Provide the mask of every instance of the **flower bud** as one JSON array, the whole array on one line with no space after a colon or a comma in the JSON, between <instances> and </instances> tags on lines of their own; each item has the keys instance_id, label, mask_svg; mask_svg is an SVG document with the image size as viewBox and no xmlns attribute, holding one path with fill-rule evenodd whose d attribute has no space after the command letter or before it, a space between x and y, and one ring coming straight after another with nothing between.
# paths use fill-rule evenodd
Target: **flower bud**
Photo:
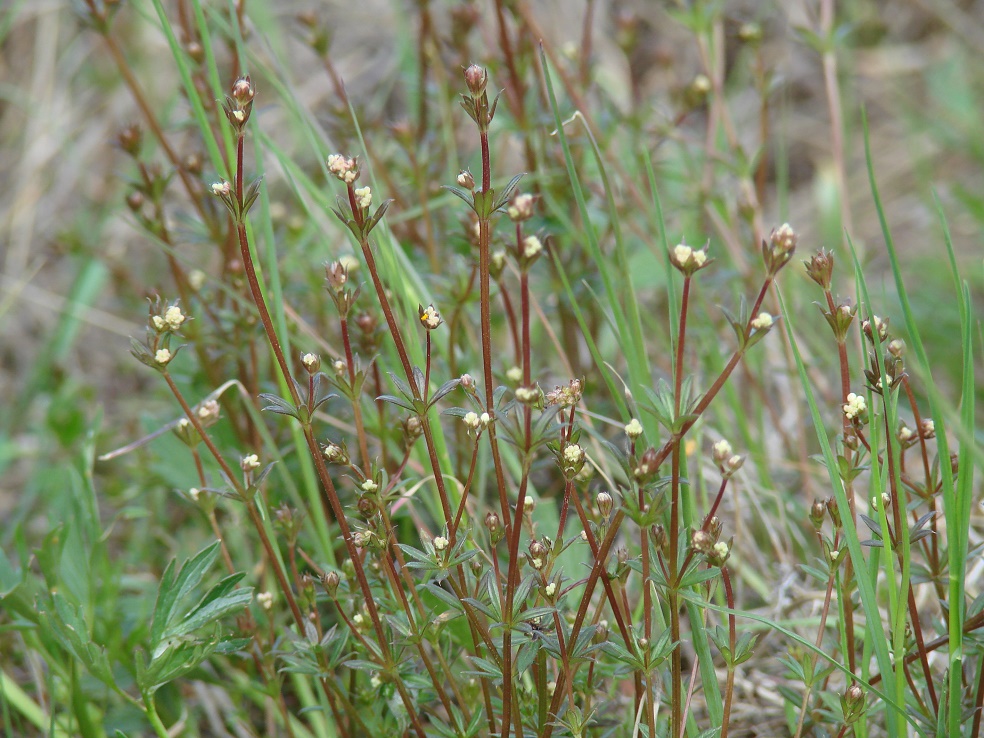
<instances>
[{"instance_id":1,"label":"flower bud","mask_svg":"<svg viewBox=\"0 0 984 738\"><path fill-rule=\"evenodd\" d=\"M473 176L468 170L462 170L457 176L456 180L459 186L463 187L469 190L473 190L475 187L475 181Z\"/></svg>"},{"instance_id":2,"label":"flower bud","mask_svg":"<svg viewBox=\"0 0 984 738\"><path fill-rule=\"evenodd\" d=\"M345 447L344 443L340 445L330 442L324 447L323 453L327 462L333 464L347 466L350 462L349 456Z\"/></svg>"},{"instance_id":3,"label":"flower bud","mask_svg":"<svg viewBox=\"0 0 984 738\"><path fill-rule=\"evenodd\" d=\"M504 534L500 519L497 513L490 511L485 517L485 525L489 533L493 546L497 544L502 538Z\"/></svg>"},{"instance_id":4,"label":"flower bud","mask_svg":"<svg viewBox=\"0 0 984 738\"><path fill-rule=\"evenodd\" d=\"M832 276L832 272L834 265L834 258L833 253L821 248L809 261L804 261L808 276L822 288L825 290L829 290L831 286Z\"/></svg>"},{"instance_id":5,"label":"flower bud","mask_svg":"<svg viewBox=\"0 0 984 738\"><path fill-rule=\"evenodd\" d=\"M819 531L822 527L826 515L827 509L824 503L819 500L815 500L810 509L810 520L816 530Z\"/></svg>"},{"instance_id":6,"label":"flower bud","mask_svg":"<svg viewBox=\"0 0 984 738\"><path fill-rule=\"evenodd\" d=\"M320 582L326 593L330 598L334 599L340 582L340 578L337 572L333 571L329 571L322 574L320 578Z\"/></svg>"},{"instance_id":7,"label":"flower bud","mask_svg":"<svg viewBox=\"0 0 984 738\"><path fill-rule=\"evenodd\" d=\"M311 353L306 353L301 356L301 361L305 369L309 375L315 375L319 370L321 365L321 361L318 355Z\"/></svg>"},{"instance_id":8,"label":"flower bud","mask_svg":"<svg viewBox=\"0 0 984 738\"><path fill-rule=\"evenodd\" d=\"M117 140L121 149L134 158L138 157L140 151L142 140L142 132L140 126L136 124L130 124L121 128L117 135Z\"/></svg>"},{"instance_id":9,"label":"flower bud","mask_svg":"<svg viewBox=\"0 0 984 738\"><path fill-rule=\"evenodd\" d=\"M763 242L762 248L763 258L769 276L773 277L789 262L797 245L798 236L787 222L786 223L771 232L769 242Z\"/></svg>"},{"instance_id":10,"label":"flower bud","mask_svg":"<svg viewBox=\"0 0 984 738\"><path fill-rule=\"evenodd\" d=\"M480 97L485 91L487 85L488 77L487 71L478 65L472 64L464 70L464 77L467 88L473 97Z\"/></svg>"},{"instance_id":11,"label":"flower bud","mask_svg":"<svg viewBox=\"0 0 984 738\"><path fill-rule=\"evenodd\" d=\"M596 496L596 504L603 518L607 519L612 511L613 503L613 498L606 492L599 492Z\"/></svg>"}]
</instances>

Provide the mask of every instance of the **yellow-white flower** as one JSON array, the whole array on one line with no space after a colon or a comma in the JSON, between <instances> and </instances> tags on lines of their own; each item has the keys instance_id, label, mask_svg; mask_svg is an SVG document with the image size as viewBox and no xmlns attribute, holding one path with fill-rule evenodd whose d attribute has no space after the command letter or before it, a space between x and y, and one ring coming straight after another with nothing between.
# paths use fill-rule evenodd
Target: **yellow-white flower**
<instances>
[{"instance_id":1,"label":"yellow-white flower","mask_svg":"<svg viewBox=\"0 0 984 738\"><path fill-rule=\"evenodd\" d=\"M846 417L850 420L857 418L866 411L866 402L865 398L852 392L847 397L847 401L843 406L843 411Z\"/></svg>"},{"instance_id":2,"label":"yellow-white flower","mask_svg":"<svg viewBox=\"0 0 984 738\"><path fill-rule=\"evenodd\" d=\"M523 256L527 259L531 259L538 255L543 249L542 243L536 236L530 235L523 240Z\"/></svg>"},{"instance_id":3,"label":"yellow-white flower","mask_svg":"<svg viewBox=\"0 0 984 738\"><path fill-rule=\"evenodd\" d=\"M160 365L165 365L171 360L173 355L167 348L161 348L156 351L155 356L155 361Z\"/></svg>"},{"instance_id":4,"label":"yellow-white flower","mask_svg":"<svg viewBox=\"0 0 984 738\"><path fill-rule=\"evenodd\" d=\"M366 210L371 206L372 200L372 193L369 186L361 188L355 189L354 193L357 199L358 205L361 209Z\"/></svg>"},{"instance_id":5,"label":"yellow-white flower","mask_svg":"<svg viewBox=\"0 0 984 738\"><path fill-rule=\"evenodd\" d=\"M436 551L444 551L448 547L449 543L448 539L442 536L438 536L433 539L433 546Z\"/></svg>"},{"instance_id":6,"label":"yellow-white flower","mask_svg":"<svg viewBox=\"0 0 984 738\"><path fill-rule=\"evenodd\" d=\"M273 603L273 594L268 591L257 593L257 602L264 610L268 611L272 609Z\"/></svg>"},{"instance_id":7,"label":"yellow-white flower","mask_svg":"<svg viewBox=\"0 0 984 738\"><path fill-rule=\"evenodd\" d=\"M186 318L179 306L173 305L167 308L164 315L164 321L170 330L176 330L182 325Z\"/></svg>"},{"instance_id":8,"label":"yellow-white flower","mask_svg":"<svg viewBox=\"0 0 984 738\"><path fill-rule=\"evenodd\" d=\"M772 315L763 311L758 314L751 322L751 327L756 330L761 330L769 328L774 324L774 319Z\"/></svg>"},{"instance_id":9,"label":"yellow-white flower","mask_svg":"<svg viewBox=\"0 0 984 738\"><path fill-rule=\"evenodd\" d=\"M629 438L634 440L642 435L644 431L642 424L638 419L634 418L624 426L624 432Z\"/></svg>"}]
</instances>

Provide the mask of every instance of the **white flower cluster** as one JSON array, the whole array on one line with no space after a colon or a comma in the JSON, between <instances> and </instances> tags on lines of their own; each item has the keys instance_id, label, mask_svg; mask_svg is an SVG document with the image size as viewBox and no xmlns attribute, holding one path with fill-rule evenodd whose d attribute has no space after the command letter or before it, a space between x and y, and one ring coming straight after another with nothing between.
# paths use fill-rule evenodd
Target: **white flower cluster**
<instances>
[{"instance_id":1,"label":"white flower cluster","mask_svg":"<svg viewBox=\"0 0 984 738\"><path fill-rule=\"evenodd\" d=\"M527 260L532 259L542 252L543 248L541 241L536 236L530 235L523 240L523 250L522 255Z\"/></svg>"},{"instance_id":2,"label":"white flower cluster","mask_svg":"<svg viewBox=\"0 0 984 738\"><path fill-rule=\"evenodd\" d=\"M273 604L273 594L268 591L257 593L257 603L266 611L271 611Z\"/></svg>"},{"instance_id":3,"label":"white flower cluster","mask_svg":"<svg viewBox=\"0 0 984 738\"><path fill-rule=\"evenodd\" d=\"M852 392L847 397L847 401L843 406L843 411L845 415L849 420L853 420L863 414L867 408L865 398Z\"/></svg>"},{"instance_id":4,"label":"white flower cluster","mask_svg":"<svg viewBox=\"0 0 984 738\"><path fill-rule=\"evenodd\" d=\"M516 196L507 209L507 213L511 220L515 221L529 218L532 214L533 198L531 194L525 193Z\"/></svg>"},{"instance_id":5,"label":"white flower cluster","mask_svg":"<svg viewBox=\"0 0 984 738\"><path fill-rule=\"evenodd\" d=\"M442 536L438 536L433 539L433 544L435 551L443 551L448 548L449 543L448 539Z\"/></svg>"},{"instance_id":6,"label":"white flower cluster","mask_svg":"<svg viewBox=\"0 0 984 738\"><path fill-rule=\"evenodd\" d=\"M633 440L641 436L644 431L642 424L638 419L634 418L624 426L624 432L629 438Z\"/></svg>"},{"instance_id":7,"label":"white flower cluster","mask_svg":"<svg viewBox=\"0 0 984 738\"><path fill-rule=\"evenodd\" d=\"M762 330L770 328L774 323L774 319L772 315L763 311L758 314L751 322L751 327L756 330Z\"/></svg>"},{"instance_id":8,"label":"white flower cluster","mask_svg":"<svg viewBox=\"0 0 984 738\"><path fill-rule=\"evenodd\" d=\"M471 430L476 431L488 427L491 420L490 414L484 412L480 415L472 411L470 411L464 415L462 419L465 425Z\"/></svg>"},{"instance_id":9,"label":"white flower cluster","mask_svg":"<svg viewBox=\"0 0 984 738\"><path fill-rule=\"evenodd\" d=\"M566 446L563 453L565 462L571 465L575 465L582 462L585 456L583 449L577 444L571 444Z\"/></svg>"},{"instance_id":10,"label":"white flower cluster","mask_svg":"<svg viewBox=\"0 0 984 738\"><path fill-rule=\"evenodd\" d=\"M679 244L673 248L673 257L677 266L681 268L701 268L706 262L706 252L703 250L695 250L691 247L685 244Z\"/></svg>"},{"instance_id":11,"label":"white flower cluster","mask_svg":"<svg viewBox=\"0 0 984 738\"><path fill-rule=\"evenodd\" d=\"M354 193L357 199L357 204L362 210L366 210L371 206L372 200L372 193L369 186L361 188L355 189Z\"/></svg>"},{"instance_id":12,"label":"white flower cluster","mask_svg":"<svg viewBox=\"0 0 984 738\"><path fill-rule=\"evenodd\" d=\"M348 158L338 154L333 154L328 156L326 163L330 172L341 181L347 184L353 183L358 175L358 169L354 159Z\"/></svg>"},{"instance_id":13,"label":"white flower cluster","mask_svg":"<svg viewBox=\"0 0 984 738\"><path fill-rule=\"evenodd\" d=\"M167 307L163 316L155 315L152 319L153 326L158 331L162 332L166 330L174 331L178 330L185 321L186 317L177 305L172 305Z\"/></svg>"}]
</instances>

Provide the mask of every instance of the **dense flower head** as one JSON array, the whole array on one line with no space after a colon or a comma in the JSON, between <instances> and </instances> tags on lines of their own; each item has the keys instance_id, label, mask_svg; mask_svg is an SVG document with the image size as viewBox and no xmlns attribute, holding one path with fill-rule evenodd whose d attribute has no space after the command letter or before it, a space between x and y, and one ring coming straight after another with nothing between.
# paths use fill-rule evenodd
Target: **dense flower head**
<instances>
[{"instance_id":1,"label":"dense flower head","mask_svg":"<svg viewBox=\"0 0 984 738\"><path fill-rule=\"evenodd\" d=\"M533 195L526 193L522 193L515 196L507 209L507 213L510 219L515 222L523 221L532 217L533 211L534 199Z\"/></svg>"},{"instance_id":2,"label":"dense flower head","mask_svg":"<svg viewBox=\"0 0 984 738\"><path fill-rule=\"evenodd\" d=\"M548 405L558 405L562 407L570 407L576 405L581 399L583 388L583 384L581 380L576 378L571 380L567 386L562 386L558 385L551 391L546 394L546 400Z\"/></svg>"},{"instance_id":3,"label":"dense flower head","mask_svg":"<svg viewBox=\"0 0 984 738\"><path fill-rule=\"evenodd\" d=\"M540 240L535 235L530 235L525 238L522 243L522 254L523 258L530 260L539 255L543 251L543 246Z\"/></svg>"},{"instance_id":4,"label":"dense flower head","mask_svg":"<svg viewBox=\"0 0 984 738\"><path fill-rule=\"evenodd\" d=\"M843 411L847 419L852 420L859 419L863 415L867 408L865 398L853 392L847 395L847 401L843 406Z\"/></svg>"},{"instance_id":5,"label":"dense flower head","mask_svg":"<svg viewBox=\"0 0 984 738\"><path fill-rule=\"evenodd\" d=\"M333 154L328 156L326 162L329 172L338 179L346 184L352 184L359 177L359 171L357 163L354 158L348 158L340 154Z\"/></svg>"},{"instance_id":6,"label":"dense flower head","mask_svg":"<svg viewBox=\"0 0 984 738\"><path fill-rule=\"evenodd\" d=\"M672 264L679 270L688 275L702 268L707 262L706 248L697 250L686 244L682 243L675 246L670 253Z\"/></svg>"},{"instance_id":7,"label":"dense flower head","mask_svg":"<svg viewBox=\"0 0 984 738\"><path fill-rule=\"evenodd\" d=\"M370 187L366 186L367 187L358 188L353 191L356 197L358 206L363 210L367 210L372 204L372 193Z\"/></svg>"},{"instance_id":8,"label":"dense flower head","mask_svg":"<svg viewBox=\"0 0 984 738\"><path fill-rule=\"evenodd\" d=\"M774 319L772 315L763 311L758 314L751 322L751 327L756 330L765 330L771 327L774 323Z\"/></svg>"}]
</instances>

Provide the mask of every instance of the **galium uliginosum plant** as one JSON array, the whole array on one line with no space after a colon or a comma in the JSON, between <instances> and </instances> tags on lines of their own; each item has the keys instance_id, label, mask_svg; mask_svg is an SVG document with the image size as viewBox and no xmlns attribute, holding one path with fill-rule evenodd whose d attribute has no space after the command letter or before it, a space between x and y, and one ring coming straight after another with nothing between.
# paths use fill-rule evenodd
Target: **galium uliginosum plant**
<instances>
[{"instance_id":1,"label":"galium uliginosum plant","mask_svg":"<svg viewBox=\"0 0 984 738\"><path fill-rule=\"evenodd\" d=\"M237 474L173 379L170 340L186 317L177 305L155 305L147 345L135 345L136 357L159 371L186 413L181 425L203 443L222 472L218 479L207 478L194 442L189 444L201 474L200 487L243 504L263 547L264 560L290 617L277 625L280 640L272 641L251 621L247 630L258 653L272 648L289 671L313 677L340 735L413 733L417 735L585 735L625 709L607 685L624 681L630 689L635 721L651 735L681 735L689 710L681 612L701 620L720 583L728 610L736 606L728 565L733 537L717 513L743 460L723 438L712 449L721 482L711 503L698 515L687 479L683 440L706 411L748 351L774 329L777 317L762 309L773 282L794 255L797 235L785 224L762 244L764 275L754 301L729 318L734 334L734 353L704 393L698 396L685 368L693 291L702 272L713 265L707 247L674 246L667 256L682 282L672 377L659 383L646 409L664 431L659 443L636 417L625 417L620 439L607 440L583 423L585 382L577 377L544 393L534 365L530 274L549 251L549 237L527 231L538 199L518 190L520 175L498 191L493 185L489 133L499 98L488 98L486 70L467 67L462 106L475 125L481 156L480 181L464 169L449 190L467 204L474 225L482 366L479 376L441 377L434 350L445 321L435 305L417 306L416 321L408 321L384 281L374 238L390 202L378 202L356 158L337 153L327 158L327 171L344 188L333 210L357 243L396 363L388 374L397 393L377 397L374 430L367 423L366 383L393 354L364 355L353 338L353 314L365 334L373 332L366 296L350 277L357 264L334 261L326 266L327 290L336 311L342 351L325 374L319 354L304 352L295 364L283 350L253 259L247 216L259 193L259 181L245 185L245 146L255 90L248 76L236 81L223 109L234 135L236 159L232 182L219 181L210 188L226 209L239 246L245 279L286 393L260 393L265 408L296 423L321 484L322 503L303 512L338 530L340 545L332 562L312 557L296 511L284 506L276 514L278 536L270 536L262 509L268 505L270 465L261 470L260 449L244 454ZM700 632L719 646L727 671L719 729L726 735L733 701L735 669L752 655L755 637L737 632L736 615L729 611L726 628ZM507 263L518 280L518 316L510 325L519 349L518 366L502 365L493 328L493 286L511 290L502 276ZM534 471L551 458L563 487L553 528L535 510ZM325 433L324 410L352 413L352 436ZM402 429L402 456L387 459L384 427L397 421ZM432 484L439 504L435 510L421 507L409 491ZM505 256L490 251L500 220L510 223ZM592 467L613 469L601 487L591 484ZM399 529L407 513L419 529L419 539ZM466 452L455 457L445 450L452 437ZM264 592L261 607L271 614L275 597ZM366 705L365 692L374 691L386 701Z\"/></svg>"}]
</instances>

